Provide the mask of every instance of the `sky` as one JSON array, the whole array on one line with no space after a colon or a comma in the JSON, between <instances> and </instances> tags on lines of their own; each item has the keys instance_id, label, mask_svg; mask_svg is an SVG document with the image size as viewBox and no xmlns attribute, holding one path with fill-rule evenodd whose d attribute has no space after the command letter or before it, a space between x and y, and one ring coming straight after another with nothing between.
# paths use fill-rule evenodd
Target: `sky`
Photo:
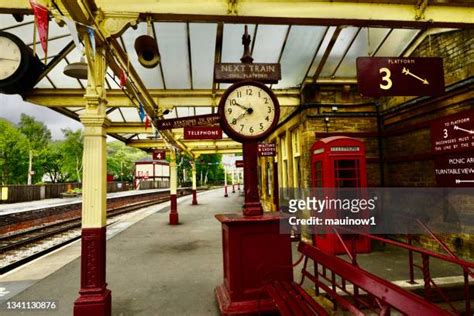
<instances>
[{"instance_id":1,"label":"sky","mask_svg":"<svg viewBox=\"0 0 474 316\"><path fill-rule=\"evenodd\" d=\"M68 128L73 130L82 129L82 124L76 121L45 107L33 104L23 101L19 95L10 95L0 94L0 118L4 118L16 124L19 122L21 113L24 113L35 118L35 119L44 123L50 130L52 134L52 138L55 140L59 140L64 138L61 129Z\"/></svg>"}]
</instances>

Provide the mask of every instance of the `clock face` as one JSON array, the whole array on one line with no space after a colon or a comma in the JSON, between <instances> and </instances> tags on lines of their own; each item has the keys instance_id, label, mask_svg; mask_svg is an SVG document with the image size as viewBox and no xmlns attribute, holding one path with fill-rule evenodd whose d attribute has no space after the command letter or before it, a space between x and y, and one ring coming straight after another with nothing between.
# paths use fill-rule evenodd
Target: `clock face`
<instances>
[{"instance_id":1,"label":"clock face","mask_svg":"<svg viewBox=\"0 0 474 316\"><path fill-rule=\"evenodd\" d=\"M262 84L248 83L250 84L237 84L229 88L228 93L223 105L221 105L221 115L226 124L225 128L231 137L236 135L243 138L256 139L265 137L273 128L277 122L279 115L279 110L277 101L270 89Z\"/></svg>"},{"instance_id":2,"label":"clock face","mask_svg":"<svg viewBox=\"0 0 474 316\"><path fill-rule=\"evenodd\" d=\"M20 49L17 44L7 37L1 36L0 39L0 48L1 46L0 55L0 81L8 78L14 74L20 66L21 62L21 53Z\"/></svg>"}]
</instances>

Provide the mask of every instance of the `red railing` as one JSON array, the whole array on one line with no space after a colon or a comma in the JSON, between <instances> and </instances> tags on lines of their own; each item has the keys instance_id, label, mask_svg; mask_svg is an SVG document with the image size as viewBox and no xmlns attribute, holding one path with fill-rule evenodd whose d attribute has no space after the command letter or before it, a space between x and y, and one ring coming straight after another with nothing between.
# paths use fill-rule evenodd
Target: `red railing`
<instances>
[{"instance_id":1,"label":"red railing","mask_svg":"<svg viewBox=\"0 0 474 316\"><path fill-rule=\"evenodd\" d=\"M449 249L445 243L439 238L423 223L417 220L417 223L422 226L433 239L439 244L441 248L447 252L447 255L428 250L423 248L417 247L412 244L412 237L408 235L408 243L393 240L378 236L353 231L349 229L343 229L345 232L358 234L385 244L397 247L408 251L409 276L409 282L415 284L414 273L414 269L417 268L422 272L424 289L423 290L425 299L430 300L432 297L432 290L436 290L439 296L450 308L451 312L455 315L460 315L463 311L459 311L450 300L448 296L435 282L431 276L430 265L430 258L432 258L457 265L463 270L463 285L465 309L465 315L472 315L472 310L470 300L469 279L474 277L474 273L470 270L474 268L474 263L459 258ZM337 235L353 265L357 267L357 254L351 251L344 241L339 232L334 230L335 234ZM413 253L421 254L421 265L414 263ZM354 289L354 296L358 295L355 287Z\"/></svg>"}]
</instances>

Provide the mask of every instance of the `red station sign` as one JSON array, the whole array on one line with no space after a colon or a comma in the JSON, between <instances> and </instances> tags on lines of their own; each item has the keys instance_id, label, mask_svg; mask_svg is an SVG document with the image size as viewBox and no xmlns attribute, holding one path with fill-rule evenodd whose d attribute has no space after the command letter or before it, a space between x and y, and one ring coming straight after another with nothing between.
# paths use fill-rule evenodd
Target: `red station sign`
<instances>
[{"instance_id":1,"label":"red station sign","mask_svg":"<svg viewBox=\"0 0 474 316\"><path fill-rule=\"evenodd\" d=\"M258 146L258 155L261 156L265 157L268 156L275 156L276 154L276 147L274 143L259 143Z\"/></svg>"},{"instance_id":2,"label":"red station sign","mask_svg":"<svg viewBox=\"0 0 474 316\"><path fill-rule=\"evenodd\" d=\"M214 126L211 126L207 127L184 127L184 139L192 139L190 140L199 139L222 139L222 130L220 127Z\"/></svg>"},{"instance_id":3,"label":"red station sign","mask_svg":"<svg viewBox=\"0 0 474 316\"><path fill-rule=\"evenodd\" d=\"M357 76L359 92L363 95L372 97L391 96L434 96L444 94L444 75L442 58L438 57L415 57L411 58L387 57L359 57L357 60Z\"/></svg>"},{"instance_id":4,"label":"red station sign","mask_svg":"<svg viewBox=\"0 0 474 316\"><path fill-rule=\"evenodd\" d=\"M449 187L474 187L474 110L468 110L438 119L431 124L431 130L432 152L436 154L435 161L435 175L438 186Z\"/></svg>"},{"instance_id":5,"label":"red station sign","mask_svg":"<svg viewBox=\"0 0 474 316\"><path fill-rule=\"evenodd\" d=\"M174 119L158 120L156 127L158 130L162 130L180 128L188 127L193 126L205 126L217 124L220 122L220 115L216 114L209 114L207 115L201 115Z\"/></svg>"},{"instance_id":6,"label":"red station sign","mask_svg":"<svg viewBox=\"0 0 474 316\"><path fill-rule=\"evenodd\" d=\"M166 151L164 150L154 150L152 154L153 161L154 160L162 160L166 159Z\"/></svg>"},{"instance_id":7,"label":"red station sign","mask_svg":"<svg viewBox=\"0 0 474 316\"><path fill-rule=\"evenodd\" d=\"M236 160L235 162L235 166L238 168L243 168L244 166L244 161L242 160Z\"/></svg>"}]
</instances>

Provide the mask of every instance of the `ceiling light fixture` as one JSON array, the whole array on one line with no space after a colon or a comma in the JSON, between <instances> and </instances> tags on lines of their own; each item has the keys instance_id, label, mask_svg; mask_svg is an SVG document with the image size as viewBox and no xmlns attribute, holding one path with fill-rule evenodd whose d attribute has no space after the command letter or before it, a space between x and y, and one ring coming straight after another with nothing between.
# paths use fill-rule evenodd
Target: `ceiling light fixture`
<instances>
[{"instance_id":1,"label":"ceiling light fixture","mask_svg":"<svg viewBox=\"0 0 474 316\"><path fill-rule=\"evenodd\" d=\"M69 64L64 68L63 73L68 76L74 78L79 79L83 79L83 80L87 79L88 75L88 67L84 57L81 57L80 61L78 62L73 63Z\"/></svg>"}]
</instances>

